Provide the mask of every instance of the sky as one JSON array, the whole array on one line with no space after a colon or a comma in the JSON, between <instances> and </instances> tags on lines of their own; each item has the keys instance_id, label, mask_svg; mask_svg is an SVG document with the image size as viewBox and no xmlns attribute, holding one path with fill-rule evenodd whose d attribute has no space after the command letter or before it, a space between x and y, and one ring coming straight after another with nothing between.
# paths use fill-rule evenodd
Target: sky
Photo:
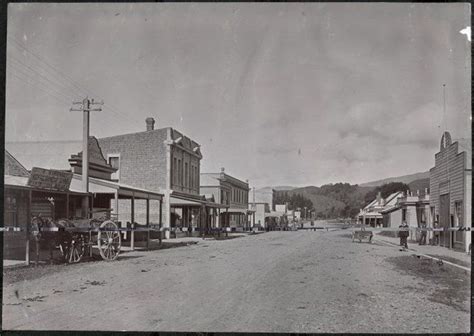
<instances>
[{"instance_id":1,"label":"sky","mask_svg":"<svg viewBox=\"0 0 474 336\"><path fill-rule=\"evenodd\" d=\"M471 137L471 79L470 40L460 31L470 26L470 4L350 3L273 3L47 4L30 3L8 5L7 50L6 141L80 140L82 136L82 113L69 111L72 101L79 101L88 96L104 103L102 112L91 112L91 135L101 137L144 131L146 117L156 118L155 128L172 126L200 144L202 153L201 172L217 172L224 166L228 174L249 182L254 187L286 185L301 186L341 182L358 183L424 171L432 168L443 130L449 130L453 139ZM445 84L446 109L443 102L443 84Z\"/></svg>"}]
</instances>

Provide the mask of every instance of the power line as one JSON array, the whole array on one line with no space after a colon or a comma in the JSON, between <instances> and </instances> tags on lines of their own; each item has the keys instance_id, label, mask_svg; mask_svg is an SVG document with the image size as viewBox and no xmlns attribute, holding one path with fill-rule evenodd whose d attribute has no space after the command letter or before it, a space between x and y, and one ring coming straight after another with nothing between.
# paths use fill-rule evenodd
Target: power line
<instances>
[{"instance_id":1,"label":"power line","mask_svg":"<svg viewBox=\"0 0 474 336\"><path fill-rule=\"evenodd\" d=\"M57 83L50 79L49 77L45 76L31 67L26 65L20 61L16 60L17 59L13 58L10 59L18 63L17 64L16 66L14 62L9 64L17 71L25 71L22 73L29 78L36 79L42 79L49 84L60 94L64 96L70 100L72 96L73 97L78 95L76 93L71 91L67 91L66 93L62 92L56 88ZM22 70L21 67L25 68L29 70L33 73L37 75L37 77L33 76L27 71L26 72L23 68ZM62 89L64 87L58 86Z\"/></svg>"},{"instance_id":2,"label":"power line","mask_svg":"<svg viewBox=\"0 0 474 336\"><path fill-rule=\"evenodd\" d=\"M19 80L24 84L27 84L38 89L39 89L57 100L57 101L62 103L69 104L69 101L65 98L62 96L58 96L50 91L49 91L45 89L41 86L37 85L37 83L31 82L20 77L13 73L9 74L9 76L11 76Z\"/></svg>"},{"instance_id":3,"label":"power line","mask_svg":"<svg viewBox=\"0 0 474 336\"><path fill-rule=\"evenodd\" d=\"M45 64L54 71L61 76L69 81L68 84L70 84L83 93L80 95L93 95L93 93L88 90L80 85L80 84L76 82L70 77L66 75L46 61L41 57L29 49L16 39L13 36L9 38L19 47L26 51L37 59L41 62ZM111 112L119 116L134 122L137 123L136 119L130 117L126 114L119 112L119 109L112 104L108 103L107 109Z\"/></svg>"}]
</instances>

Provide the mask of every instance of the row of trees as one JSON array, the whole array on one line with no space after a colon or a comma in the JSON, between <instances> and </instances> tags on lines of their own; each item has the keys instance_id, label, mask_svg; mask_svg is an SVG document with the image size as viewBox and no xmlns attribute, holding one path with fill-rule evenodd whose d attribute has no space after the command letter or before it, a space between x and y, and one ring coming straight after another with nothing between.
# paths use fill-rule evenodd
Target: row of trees
<instances>
[{"instance_id":1,"label":"row of trees","mask_svg":"<svg viewBox=\"0 0 474 336\"><path fill-rule=\"evenodd\" d=\"M363 187L346 183L327 184L320 187L306 187L298 190L284 191L278 191L275 196L275 204L283 204L288 202L290 211L300 208L314 209L317 218L325 219L336 218L354 218L358 214L360 209L364 207L377 197L378 192L381 192L382 198L386 198L394 192L411 190L408 184L397 182L392 182L375 188Z\"/></svg>"},{"instance_id":2,"label":"row of trees","mask_svg":"<svg viewBox=\"0 0 474 336\"><path fill-rule=\"evenodd\" d=\"M372 190L366 193L364 198L365 204L367 204L374 200L377 196L378 192L382 193L381 194L381 197L385 199L387 197L395 192L404 191L402 192L409 191L410 189L409 185L406 184L401 182L393 182L391 183L385 184L381 186L379 186Z\"/></svg>"},{"instance_id":3,"label":"row of trees","mask_svg":"<svg viewBox=\"0 0 474 336\"><path fill-rule=\"evenodd\" d=\"M286 191L281 191L276 193L274 200L275 204L283 204L288 203L289 210L303 209L306 207L308 211L313 208L313 204L311 200L298 193L294 193L290 194Z\"/></svg>"}]
</instances>

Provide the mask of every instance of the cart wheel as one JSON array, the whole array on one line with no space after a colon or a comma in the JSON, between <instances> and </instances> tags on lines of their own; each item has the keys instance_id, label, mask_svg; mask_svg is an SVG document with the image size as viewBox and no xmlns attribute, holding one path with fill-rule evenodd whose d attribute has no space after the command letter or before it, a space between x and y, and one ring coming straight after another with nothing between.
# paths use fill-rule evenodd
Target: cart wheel
<instances>
[{"instance_id":1,"label":"cart wheel","mask_svg":"<svg viewBox=\"0 0 474 336\"><path fill-rule=\"evenodd\" d=\"M97 240L100 254L104 260L110 261L115 260L118 256L120 251L121 245L121 241L120 232L118 231L118 227L112 220L107 220L100 225L100 227Z\"/></svg>"},{"instance_id":2,"label":"cart wheel","mask_svg":"<svg viewBox=\"0 0 474 336\"><path fill-rule=\"evenodd\" d=\"M59 245L61 253L63 257L65 262L70 263L79 263L82 258L85 252L85 241L83 235L79 234L73 234L69 241L64 241Z\"/></svg>"}]
</instances>

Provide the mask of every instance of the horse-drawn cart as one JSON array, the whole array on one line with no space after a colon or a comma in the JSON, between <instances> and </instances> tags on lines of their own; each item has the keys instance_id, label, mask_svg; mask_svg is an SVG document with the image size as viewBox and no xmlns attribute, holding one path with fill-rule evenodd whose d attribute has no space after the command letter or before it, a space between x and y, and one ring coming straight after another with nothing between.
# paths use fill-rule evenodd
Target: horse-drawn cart
<instances>
[{"instance_id":1,"label":"horse-drawn cart","mask_svg":"<svg viewBox=\"0 0 474 336\"><path fill-rule=\"evenodd\" d=\"M121 239L120 230L116 222L110 219L78 219L70 220L66 219L54 220L37 216L32 218L32 233L36 242L36 247L37 263L39 258L39 247L40 243L47 244L50 251L50 257L52 261L52 252L54 248L58 248L65 262L70 263L78 263L87 252L92 256L92 249L97 248L103 260L110 261L114 260L118 257L121 247Z\"/></svg>"},{"instance_id":2,"label":"horse-drawn cart","mask_svg":"<svg viewBox=\"0 0 474 336\"><path fill-rule=\"evenodd\" d=\"M359 230L353 230L352 233L352 242L356 241L354 240L359 240L359 242L362 242L362 240L367 239L370 244L372 241L373 235L372 231L368 231L364 229L366 228L362 228Z\"/></svg>"}]
</instances>

